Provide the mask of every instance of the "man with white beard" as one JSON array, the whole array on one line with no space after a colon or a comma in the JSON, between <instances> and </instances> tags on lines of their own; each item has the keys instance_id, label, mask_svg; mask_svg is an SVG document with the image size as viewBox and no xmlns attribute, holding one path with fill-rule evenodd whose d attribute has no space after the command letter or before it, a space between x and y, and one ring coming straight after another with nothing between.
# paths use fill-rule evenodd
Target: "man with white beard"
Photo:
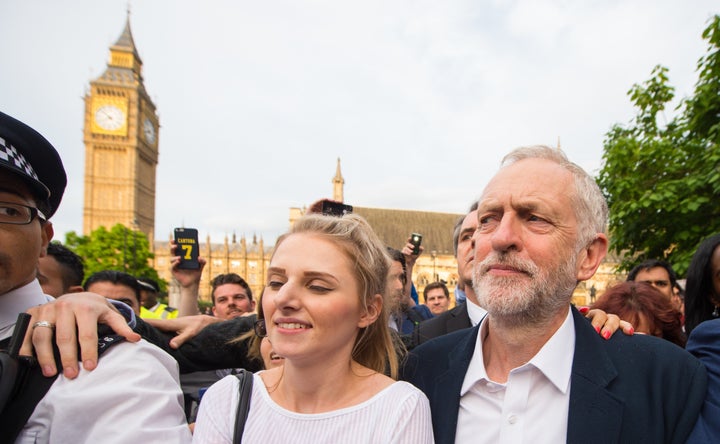
<instances>
[{"instance_id":1,"label":"man with white beard","mask_svg":"<svg viewBox=\"0 0 720 444\"><path fill-rule=\"evenodd\" d=\"M490 180L479 201L472 284L479 302L489 313L478 326L436 338L412 350L402 376L423 390L430 400L436 443L684 442L696 421L706 392L706 375L702 364L688 353L669 342L649 336L616 334L604 341L570 303L577 283L592 277L607 252L607 204L593 177L568 160L560 150L540 146L516 149L504 158L500 171Z\"/></svg>"}]
</instances>

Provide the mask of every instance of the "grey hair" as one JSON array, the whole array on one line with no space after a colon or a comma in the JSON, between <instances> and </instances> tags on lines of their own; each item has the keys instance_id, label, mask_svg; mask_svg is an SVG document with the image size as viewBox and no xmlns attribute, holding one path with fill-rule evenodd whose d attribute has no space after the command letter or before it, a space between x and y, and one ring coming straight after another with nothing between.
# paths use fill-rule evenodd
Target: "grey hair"
<instances>
[{"instance_id":1,"label":"grey hair","mask_svg":"<svg viewBox=\"0 0 720 444\"><path fill-rule=\"evenodd\" d=\"M508 166L525 159L544 159L554 162L571 173L574 179L575 191L571 197L576 217L578 221L578 246L583 247L589 244L596 238L597 233L605 233L608 219L608 208L606 200L594 178L578 165L570 161L561 149L542 145L516 148L505 156L501 162L501 168Z\"/></svg>"}]
</instances>

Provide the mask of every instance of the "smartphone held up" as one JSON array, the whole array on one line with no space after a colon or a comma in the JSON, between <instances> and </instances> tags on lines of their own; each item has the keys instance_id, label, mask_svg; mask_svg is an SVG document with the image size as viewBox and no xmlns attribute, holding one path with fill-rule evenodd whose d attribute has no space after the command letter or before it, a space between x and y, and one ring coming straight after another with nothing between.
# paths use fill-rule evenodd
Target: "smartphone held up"
<instances>
[{"instance_id":1,"label":"smartphone held up","mask_svg":"<svg viewBox=\"0 0 720 444\"><path fill-rule=\"evenodd\" d=\"M344 204L342 202L338 202L329 200L322 201L322 214L327 215L341 217L345 215L353 212L353 206Z\"/></svg>"},{"instance_id":2,"label":"smartphone held up","mask_svg":"<svg viewBox=\"0 0 720 444\"><path fill-rule=\"evenodd\" d=\"M410 238L410 242L413 246L412 254L415 255L419 255L420 253L420 248L422 241L422 235L418 233L411 233Z\"/></svg>"},{"instance_id":3,"label":"smartphone held up","mask_svg":"<svg viewBox=\"0 0 720 444\"><path fill-rule=\"evenodd\" d=\"M174 228L174 237L176 245L175 255L180 257L180 262L177 268L184 269L198 269L200 266L198 259L199 254L198 229L190 228Z\"/></svg>"}]
</instances>

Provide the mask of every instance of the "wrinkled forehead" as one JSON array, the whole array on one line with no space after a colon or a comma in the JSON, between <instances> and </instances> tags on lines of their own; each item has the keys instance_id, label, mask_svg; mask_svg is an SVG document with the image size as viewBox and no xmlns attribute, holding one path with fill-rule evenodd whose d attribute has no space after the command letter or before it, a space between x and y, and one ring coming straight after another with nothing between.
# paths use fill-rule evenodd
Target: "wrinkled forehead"
<instances>
[{"instance_id":1,"label":"wrinkled forehead","mask_svg":"<svg viewBox=\"0 0 720 444\"><path fill-rule=\"evenodd\" d=\"M572 174L560 165L547 159L530 158L521 160L501 168L490 180L479 198L480 209L489 202L500 202L508 200L516 201L526 199L530 200L569 201L575 190Z\"/></svg>"}]
</instances>

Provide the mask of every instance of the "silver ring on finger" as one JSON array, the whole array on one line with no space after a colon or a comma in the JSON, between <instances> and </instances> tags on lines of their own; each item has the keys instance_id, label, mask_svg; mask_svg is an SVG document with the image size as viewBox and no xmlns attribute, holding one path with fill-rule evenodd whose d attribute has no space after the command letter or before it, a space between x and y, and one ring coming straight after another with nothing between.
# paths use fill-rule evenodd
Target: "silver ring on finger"
<instances>
[{"instance_id":1,"label":"silver ring on finger","mask_svg":"<svg viewBox=\"0 0 720 444\"><path fill-rule=\"evenodd\" d=\"M55 328L55 324L48 321L39 321L33 324L33 329L39 327L44 327L49 328L54 330Z\"/></svg>"}]
</instances>

